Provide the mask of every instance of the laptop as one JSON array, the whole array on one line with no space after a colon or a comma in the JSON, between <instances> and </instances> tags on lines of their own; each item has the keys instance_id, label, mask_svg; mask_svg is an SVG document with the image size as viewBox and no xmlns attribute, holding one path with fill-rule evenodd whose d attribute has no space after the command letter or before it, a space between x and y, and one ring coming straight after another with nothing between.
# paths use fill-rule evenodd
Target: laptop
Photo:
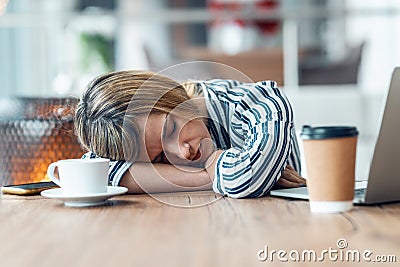
<instances>
[{"instance_id":1,"label":"laptop","mask_svg":"<svg viewBox=\"0 0 400 267\"><path fill-rule=\"evenodd\" d=\"M380 127L369 169L367 180L361 181L357 181L355 185L355 191L354 204L373 204L400 201L400 133L400 67L396 67L393 72L390 85L386 97L386 102L383 109ZM270 196L275 196L302 199L308 199L307 187L300 187L294 188L271 190Z\"/></svg>"}]
</instances>

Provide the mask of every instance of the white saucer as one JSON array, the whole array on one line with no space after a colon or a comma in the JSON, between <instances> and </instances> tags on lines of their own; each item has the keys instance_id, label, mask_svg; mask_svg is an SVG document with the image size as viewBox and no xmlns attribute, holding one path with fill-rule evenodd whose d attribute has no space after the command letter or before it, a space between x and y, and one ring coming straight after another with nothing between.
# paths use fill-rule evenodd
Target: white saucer
<instances>
[{"instance_id":1,"label":"white saucer","mask_svg":"<svg viewBox=\"0 0 400 267\"><path fill-rule=\"evenodd\" d=\"M48 198L57 199L64 201L65 206L76 207L83 207L101 205L105 204L106 200L114 196L124 194L129 190L125 187L113 186L107 186L107 192L103 193L94 194L86 195L62 195L62 188L55 188L42 191L41 195Z\"/></svg>"}]
</instances>

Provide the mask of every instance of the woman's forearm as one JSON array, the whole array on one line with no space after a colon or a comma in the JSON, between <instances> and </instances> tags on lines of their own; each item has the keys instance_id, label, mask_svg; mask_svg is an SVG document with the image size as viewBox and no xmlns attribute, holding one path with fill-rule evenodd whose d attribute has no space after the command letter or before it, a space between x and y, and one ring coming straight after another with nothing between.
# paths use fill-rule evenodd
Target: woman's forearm
<instances>
[{"instance_id":1,"label":"woman's forearm","mask_svg":"<svg viewBox=\"0 0 400 267\"><path fill-rule=\"evenodd\" d=\"M215 174L215 167L217 163L217 161L219 157L224 151L225 150L216 150L208 159L205 164L206 168L206 170L212 182L214 180Z\"/></svg>"},{"instance_id":2,"label":"woman's forearm","mask_svg":"<svg viewBox=\"0 0 400 267\"><path fill-rule=\"evenodd\" d=\"M168 164L156 163L153 164L137 162L131 166L128 172L126 172L120 183L121 186L127 187L130 193L153 193L166 192L189 191L210 190L212 187L212 182L208 173L203 169L184 166L176 166Z\"/></svg>"}]
</instances>

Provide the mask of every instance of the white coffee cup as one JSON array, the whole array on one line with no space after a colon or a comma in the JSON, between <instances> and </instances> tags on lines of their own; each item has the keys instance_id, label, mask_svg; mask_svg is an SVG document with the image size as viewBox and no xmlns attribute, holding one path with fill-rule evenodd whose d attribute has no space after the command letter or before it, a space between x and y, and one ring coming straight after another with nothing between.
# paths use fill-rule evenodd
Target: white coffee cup
<instances>
[{"instance_id":1,"label":"white coffee cup","mask_svg":"<svg viewBox=\"0 0 400 267\"><path fill-rule=\"evenodd\" d=\"M48 167L47 174L52 181L61 187L62 193L66 195L83 195L103 193L107 193L108 177L109 159L98 158L94 159L66 159L51 163ZM56 167L58 170L59 179L54 174Z\"/></svg>"}]
</instances>

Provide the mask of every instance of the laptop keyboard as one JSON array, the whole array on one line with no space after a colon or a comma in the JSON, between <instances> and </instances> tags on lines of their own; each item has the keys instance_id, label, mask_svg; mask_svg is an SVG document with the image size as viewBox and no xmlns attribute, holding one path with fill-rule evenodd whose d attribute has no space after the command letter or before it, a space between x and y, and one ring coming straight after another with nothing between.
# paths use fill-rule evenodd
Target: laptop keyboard
<instances>
[{"instance_id":1,"label":"laptop keyboard","mask_svg":"<svg viewBox=\"0 0 400 267\"><path fill-rule=\"evenodd\" d=\"M355 197L361 197L365 196L366 192L366 188L357 188L359 189L355 189Z\"/></svg>"}]
</instances>

